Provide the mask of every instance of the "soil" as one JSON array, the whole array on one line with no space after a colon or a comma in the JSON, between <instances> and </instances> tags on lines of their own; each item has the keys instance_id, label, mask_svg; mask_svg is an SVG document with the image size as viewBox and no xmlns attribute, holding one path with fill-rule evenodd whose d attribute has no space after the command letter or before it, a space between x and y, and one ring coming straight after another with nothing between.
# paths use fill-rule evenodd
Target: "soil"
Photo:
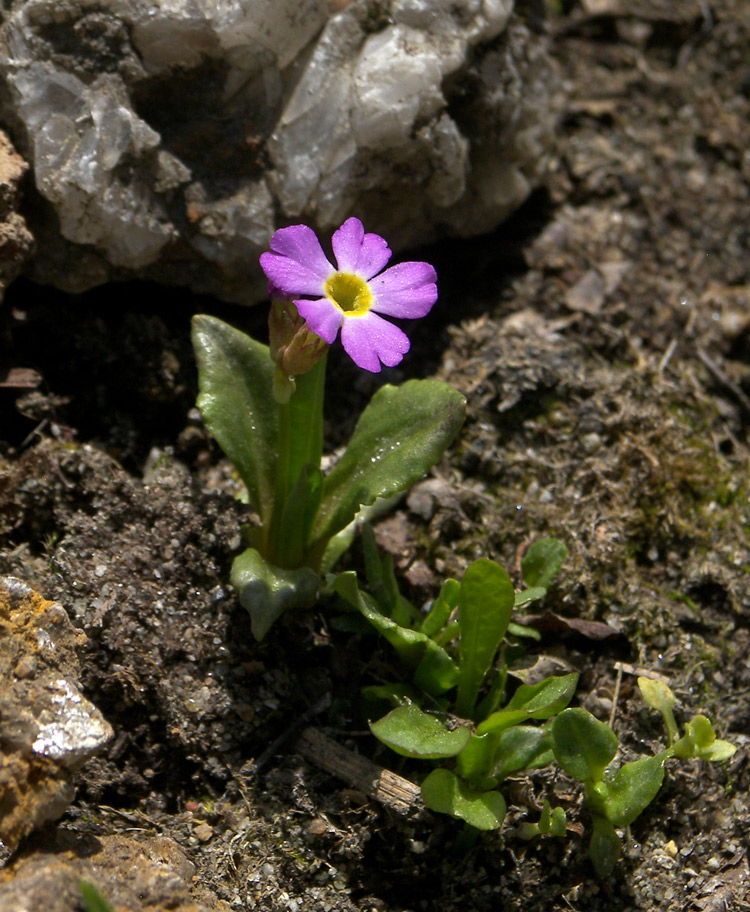
<instances>
[{"instance_id":1,"label":"soil","mask_svg":"<svg viewBox=\"0 0 750 912\"><path fill-rule=\"evenodd\" d=\"M750 638L750 151L750 6L742 0L651 4L586 0L547 15L563 111L546 183L511 221L489 237L440 244L416 255L437 265L442 295L432 317L411 328L414 348L401 367L380 378L363 376L335 352L330 370L327 436L331 450L342 443L378 383L425 375L446 379L468 396L468 418L460 438L431 477L375 529L380 546L392 553L408 596L420 605L478 556L492 557L518 575L518 556L532 538L551 534L565 541L570 555L543 608L565 617L607 623L616 636L597 640L582 629L549 631L535 650L581 671L578 702L616 726L625 758L651 753L664 743L660 722L640 699L632 669L659 671L678 693L681 720L703 711L739 749L729 764L671 763L663 791L625 835L624 855L609 880L596 880L585 854L587 820L576 784L548 769L510 783L511 812L503 832L484 834L466 856L453 852L460 826L423 810L402 818L295 753L295 726L310 722L343 745L416 781L426 771L377 745L358 710L357 690L391 667L392 657L374 638L339 631L330 607L284 619L260 645L227 580L247 510L238 499L234 477L195 413L196 375L189 340L189 315L209 311L262 337L264 314L139 284L109 287L73 299L17 280L0 312L2 364L26 369L0 390L0 573L21 577L63 604L89 639L82 651L83 689L116 729L113 744L83 769L77 800L60 822L42 837L170 836L195 863L194 897L207 908L307 912L390 910L709 910L749 908ZM522 843L513 830L547 795L566 808L572 827L565 839ZM347 565L360 566L356 546Z\"/></svg>"}]
</instances>

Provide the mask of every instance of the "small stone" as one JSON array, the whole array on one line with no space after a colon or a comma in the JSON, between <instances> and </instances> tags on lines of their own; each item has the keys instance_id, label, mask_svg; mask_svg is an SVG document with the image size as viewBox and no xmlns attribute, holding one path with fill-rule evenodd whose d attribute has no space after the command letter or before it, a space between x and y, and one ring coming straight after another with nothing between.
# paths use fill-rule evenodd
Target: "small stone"
<instances>
[{"instance_id":1,"label":"small stone","mask_svg":"<svg viewBox=\"0 0 750 912\"><path fill-rule=\"evenodd\" d=\"M605 282L600 273L594 269L590 269L583 276L567 293L565 297L565 302L569 309L576 311L581 311L591 315L597 315L601 310L605 296Z\"/></svg>"},{"instance_id":2,"label":"small stone","mask_svg":"<svg viewBox=\"0 0 750 912\"><path fill-rule=\"evenodd\" d=\"M36 672L37 664L33 657L27 656L23 656L17 663L14 669L15 676L20 679L25 679L32 678Z\"/></svg>"},{"instance_id":3,"label":"small stone","mask_svg":"<svg viewBox=\"0 0 750 912\"><path fill-rule=\"evenodd\" d=\"M327 825L325 820L321 818L315 818L308 824L308 831L311 835L318 836L324 835L327 830Z\"/></svg>"},{"instance_id":4,"label":"small stone","mask_svg":"<svg viewBox=\"0 0 750 912\"><path fill-rule=\"evenodd\" d=\"M214 833L213 828L207 823L203 822L196 826L193 831L194 835L202 842L207 842L213 837Z\"/></svg>"},{"instance_id":5,"label":"small stone","mask_svg":"<svg viewBox=\"0 0 750 912\"><path fill-rule=\"evenodd\" d=\"M591 454L597 451L601 447L602 439L598 433L594 432L591 432L584 435L581 439L581 444L586 453Z\"/></svg>"}]
</instances>

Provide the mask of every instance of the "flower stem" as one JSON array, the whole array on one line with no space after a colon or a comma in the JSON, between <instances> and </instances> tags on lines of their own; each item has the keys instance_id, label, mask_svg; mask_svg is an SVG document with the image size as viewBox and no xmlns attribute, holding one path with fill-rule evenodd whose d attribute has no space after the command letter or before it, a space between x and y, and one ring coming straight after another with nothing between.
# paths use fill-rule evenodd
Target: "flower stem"
<instances>
[{"instance_id":1,"label":"flower stem","mask_svg":"<svg viewBox=\"0 0 750 912\"><path fill-rule=\"evenodd\" d=\"M278 403L278 446L273 509L268 532L266 558L278 566L290 569L289 552L284 539L289 536L289 530L284 528L284 508L305 467L311 465L319 468L322 452L324 393L326 360L324 356L309 372L296 378L296 389L286 404ZM309 513L303 502L299 516L293 518L296 523L302 523L304 515ZM291 549L296 553L304 550L304 542L301 548ZM297 565L299 560L291 560L291 564ZM307 516L310 521L315 517Z\"/></svg>"},{"instance_id":2,"label":"flower stem","mask_svg":"<svg viewBox=\"0 0 750 912\"><path fill-rule=\"evenodd\" d=\"M289 478L291 458L290 444L291 432L291 410L290 403L278 403L278 445L273 509L268 531L267 546L267 556L271 563L277 564L279 551L282 511L289 492Z\"/></svg>"}]
</instances>

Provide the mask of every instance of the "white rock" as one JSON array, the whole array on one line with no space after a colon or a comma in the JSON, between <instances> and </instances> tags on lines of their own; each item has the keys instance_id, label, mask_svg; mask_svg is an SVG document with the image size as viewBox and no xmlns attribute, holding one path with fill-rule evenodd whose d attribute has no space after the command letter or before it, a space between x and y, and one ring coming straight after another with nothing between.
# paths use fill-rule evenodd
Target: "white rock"
<instances>
[{"instance_id":1,"label":"white rock","mask_svg":"<svg viewBox=\"0 0 750 912\"><path fill-rule=\"evenodd\" d=\"M77 292L115 276L189 282L194 289L249 303L264 295L266 284L256 262L275 229L300 219L327 234L353 213L397 249L448 234L468 236L492 229L524 200L542 172L555 121L544 40L511 18L513 0L355 0L349 4L328 0L8 0L0 32L0 112L18 149L29 159L37 192L51 205L40 235L33 276Z\"/></svg>"}]
</instances>

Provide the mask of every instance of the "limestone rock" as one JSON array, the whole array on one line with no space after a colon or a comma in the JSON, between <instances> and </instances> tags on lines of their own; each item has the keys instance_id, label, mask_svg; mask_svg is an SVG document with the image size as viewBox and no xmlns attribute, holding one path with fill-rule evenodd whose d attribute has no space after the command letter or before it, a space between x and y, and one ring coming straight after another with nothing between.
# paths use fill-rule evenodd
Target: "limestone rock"
<instances>
[{"instance_id":1,"label":"limestone rock","mask_svg":"<svg viewBox=\"0 0 750 912\"><path fill-rule=\"evenodd\" d=\"M27 164L16 152L6 134L0 131L0 302L7 287L20 271L24 263L31 254L34 246L33 238L20 211L20 183L27 170Z\"/></svg>"},{"instance_id":2,"label":"limestone rock","mask_svg":"<svg viewBox=\"0 0 750 912\"><path fill-rule=\"evenodd\" d=\"M249 303L264 295L266 285L256 261L276 228L301 220L328 233L353 213L398 249L449 234L468 236L491 229L523 201L541 172L554 121L550 69L543 38L513 16L512 0L31 0L8 0L0 32L0 117L33 167L34 186L42 202L34 207L39 248L32 276L77 292L112 279L146 277Z\"/></svg>"},{"instance_id":3,"label":"limestone rock","mask_svg":"<svg viewBox=\"0 0 750 912\"><path fill-rule=\"evenodd\" d=\"M105 899L119 912L218 912L227 907L219 901L210 907L192 901L190 897L191 880L196 868L173 841L166 837L157 837L141 842L122 836L106 836L86 839L58 833L50 845L42 845L34 851L17 859L0 874L0 912L78 912L81 908L81 894L78 882L82 879L94 885Z\"/></svg>"},{"instance_id":4,"label":"limestone rock","mask_svg":"<svg viewBox=\"0 0 750 912\"><path fill-rule=\"evenodd\" d=\"M78 767L106 743L112 735L112 728L77 688L78 666L75 649L83 636L74 630L62 605L45 600L19 579L0 578L0 739L0 864L14 851L21 839L38 826L61 815L74 797L73 776Z\"/></svg>"}]
</instances>

